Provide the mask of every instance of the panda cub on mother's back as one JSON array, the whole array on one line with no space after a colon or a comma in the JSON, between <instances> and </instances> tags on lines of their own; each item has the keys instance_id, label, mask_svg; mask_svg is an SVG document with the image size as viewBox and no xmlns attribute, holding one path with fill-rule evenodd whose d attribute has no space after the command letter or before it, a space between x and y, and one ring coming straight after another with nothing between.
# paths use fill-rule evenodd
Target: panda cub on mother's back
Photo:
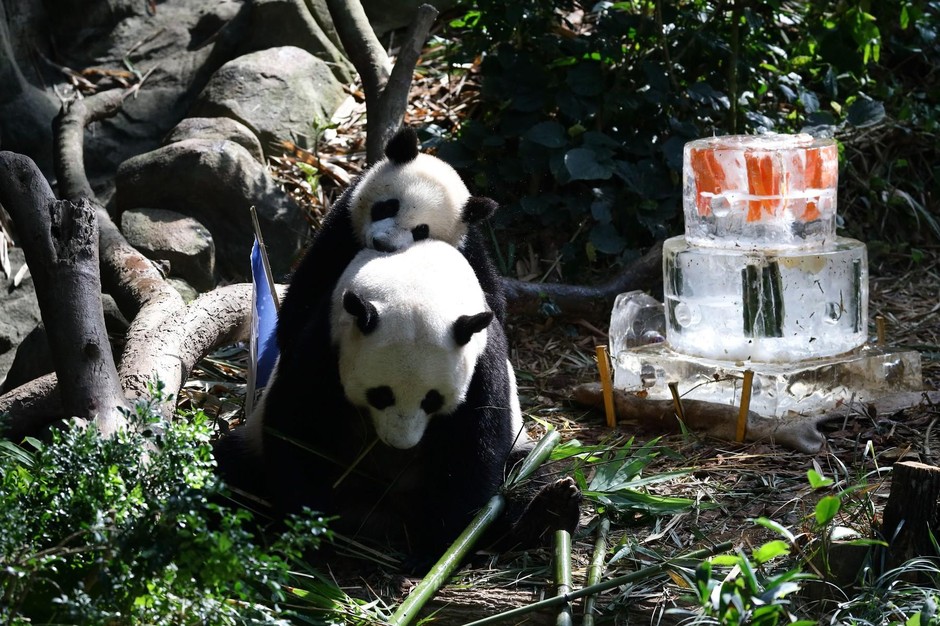
<instances>
[{"instance_id":1,"label":"panda cub on mother's back","mask_svg":"<svg viewBox=\"0 0 940 626\"><path fill-rule=\"evenodd\" d=\"M456 171L445 162L431 155L420 153L417 135L413 130L406 128L398 132L386 146L385 157L352 182L328 213L293 277L279 313L277 340L281 353L289 352L295 339L321 300L328 299L337 280L359 250L366 248L386 252L400 250L424 239L443 241L460 250L470 263L485 294L490 308L502 324L505 320L505 304L498 273L490 258L478 224L493 214L498 205L489 198L472 196Z\"/></svg>"}]
</instances>

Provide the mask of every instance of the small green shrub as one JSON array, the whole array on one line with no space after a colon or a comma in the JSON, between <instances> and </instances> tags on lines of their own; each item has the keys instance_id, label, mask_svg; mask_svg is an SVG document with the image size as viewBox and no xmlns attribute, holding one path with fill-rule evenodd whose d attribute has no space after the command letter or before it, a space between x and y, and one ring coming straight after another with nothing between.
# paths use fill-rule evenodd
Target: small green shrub
<instances>
[{"instance_id":1,"label":"small green shrub","mask_svg":"<svg viewBox=\"0 0 940 626\"><path fill-rule=\"evenodd\" d=\"M301 555L329 536L323 519L311 514L291 521L287 532L263 546L246 512L225 507L220 483L214 475L207 418L200 414L168 424L154 420L148 406L141 406L134 420L141 432L124 432L110 439L101 439L93 429L69 428L54 433L49 444L28 438L22 448L9 441L0 441L0 623L119 624L287 624L286 604L303 608L309 621L324 623L339 621L329 610L346 602L343 593L316 580L301 591L294 568L304 568Z\"/></svg>"},{"instance_id":2,"label":"small green shrub","mask_svg":"<svg viewBox=\"0 0 940 626\"><path fill-rule=\"evenodd\" d=\"M817 622L809 620L797 620L789 608L789 597L800 590L800 581L813 577L804 573L797 567L778 574L767 575L760 567L769 560L790 553L787 543L775 539L755 549L750 557L741 552L735 555L720 555L701 563L696 569L694 590L704 618L697 623L715 623L724 626L738 625L771 626L782 623L809 626ZM712 570L714 564L732 567L730 572L715 576Z\"/></svg>"}]
</instances>

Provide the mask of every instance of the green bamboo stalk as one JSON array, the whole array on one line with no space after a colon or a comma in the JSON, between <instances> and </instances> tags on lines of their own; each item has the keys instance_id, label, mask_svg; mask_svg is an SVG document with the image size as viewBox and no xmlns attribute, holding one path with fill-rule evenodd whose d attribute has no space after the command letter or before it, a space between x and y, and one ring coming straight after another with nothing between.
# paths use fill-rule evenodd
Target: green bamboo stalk
<instances>
[{"instance_id":1,"label":"green bamboo stalk","mask_svg":"<svg viewBox=\"0 0 940 626\"><path fill-rule=\"evenodd\" d=\"M571 536L567 530L560 529L555 531L555 568L556 596L566 597L571 591L572 584L571 579ZM556 620L556 626L573 626L572 608L570 602L564 602Z\"/></svg>"},{"instance_id":2,"label":"green bamboo stalk","mask_svg":"<svg viewBox=\"0 0 940 626\"><path fill-rule=\"evenodd\" d=\"M742 286L743 333L747 336L755 336L755 327L760 308L760 288L758 279L756 266L749 264L741 270Z\"/></svg>"},{"instance_id":3,"label":"green bamboo stalk","mask_svg":"<svg viewBox=\"0 0 940 626\"><path fill-rule=\"evenodd\" d=\"M774 260L770 265L771 278L774 301L774 317L777 334L776 337L782 337L785 314L785 303L783 295L784 289L782 275L778 261Z\"/></svg>"},{"instance_id":4,"label":"green bamboo stalk","mask_svg":"<svg viewBox=\"0 0 940 626\"><path fill-rule=\"evenodd\" d=\"M398 608L389 620L389 626L405 626L413 620L424 606L444 583L485 531L501 514L505 505L503 491L528 477L533 472L546 460L560 438L559 432L551 429L531 450L517 469L505 482L502 489L480 510L467 527Z\"/></svg>"},{"instance_id":5,"label":"green bamboo stalk","mask_svg":"<svg viewBox=\"0 0 940 626\"><path fill-rule=\"evenodd\" d=\"M700 549L646 568L602 582L592 586L585 587L564 596L557 596L522 607L465 624L465 626L484 626L544 609L552 608L588 595L595 594L623 585L642 581L655 576L684 561L697 561L731 549L733 545L732 542L723 542L709 548Z\"/></svg>"},{"instance_id":6,"label":"green bamboo stalk","mask_svg":"<svg viewBox=\"0 0 940 626\"><path fill-rule=\"evenodd\" d=\"M599 582L604 570L604 566L607 549L607 539L610 527L610 520L606 515L602 515L598 526L591 563L588 570L586 583L588 587L594 586ZM584 604L584 613L582 621L582 626L594 626L593 612L596 596L593 594L586 596Z\"/></svg>"},{"instance_id":7,"label":"green bamboo stalk","mask_svg":"<svg viewBox=\"0 0 940 626\"><path fill-rule=\"evenodd\" d=\"M546 461L551 452L556 446L560 439L560 435L557 430L551 429L544 435L527 455L519 466L511 472L503 486L503 490L513 487L523 480L527 478Z\"/></svg>"},{"instance_id":8,"label":"green bamboo stalk","mask_svg":"<svg viewBox=\"0 0 940 626\"><path fill-rule=\"evenodd\" d=\"M861 270L862 264L860 259L853 260L853 273L854 299L854 318L853 331L857 333L862 331L862 301Z\"/></svg>"}]
</instances>

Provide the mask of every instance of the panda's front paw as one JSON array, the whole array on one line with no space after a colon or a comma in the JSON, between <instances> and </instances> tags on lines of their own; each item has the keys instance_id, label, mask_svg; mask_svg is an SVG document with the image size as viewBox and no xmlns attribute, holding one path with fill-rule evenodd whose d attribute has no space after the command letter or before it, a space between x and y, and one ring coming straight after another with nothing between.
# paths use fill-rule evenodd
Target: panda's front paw
<instances>
[{"instance_id":1,"label":"panda's front paw","mask_svg":"<svg viewBox=\"0 0 940 626\"><path fill-rule=\"evenodd\" d=\"M538 545L550 538L554 531L565 530L572 533L577 529L580 519L580 505L582 498L581 491L572 477L562 477L542 487L529 503L522 515L513 527L513 534L522 545Z\"/></svg>"}]
</instances>

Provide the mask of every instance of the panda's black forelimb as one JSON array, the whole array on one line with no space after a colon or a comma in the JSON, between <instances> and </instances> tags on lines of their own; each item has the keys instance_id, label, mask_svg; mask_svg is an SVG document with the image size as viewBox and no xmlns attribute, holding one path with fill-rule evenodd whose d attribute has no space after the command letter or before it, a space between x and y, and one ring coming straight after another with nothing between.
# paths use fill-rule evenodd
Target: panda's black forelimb
<instances>
[{"instance_id":1,"label":"panda's black forelimb","mask_svg":"<svg viewBox=\"0 0 940 626\"><path fill-rule=\"evenodd\" d=\"M311 318L315 307L329 301L333 290L340 276L361 248L354 233L349 210L349 199L357 183L353 183L341 196L327 214L291 278L287 292L280 306L276 332L278 347L281 354L289 353Z\"/></svg>"}]
</instances>

